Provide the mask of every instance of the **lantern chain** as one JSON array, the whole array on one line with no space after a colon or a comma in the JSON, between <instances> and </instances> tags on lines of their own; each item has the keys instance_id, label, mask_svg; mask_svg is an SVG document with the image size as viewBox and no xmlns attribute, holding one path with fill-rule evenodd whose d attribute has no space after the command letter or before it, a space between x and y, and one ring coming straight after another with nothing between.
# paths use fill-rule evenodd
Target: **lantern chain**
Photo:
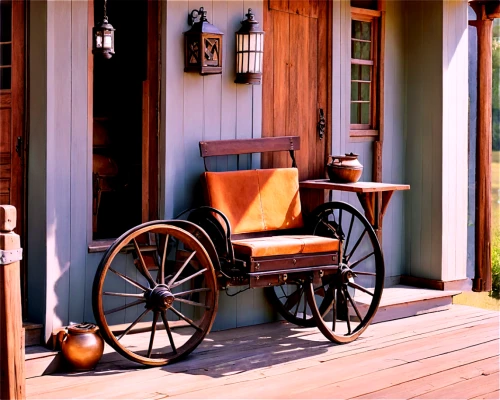
<instances>
[{"instance_id":1,"label":"lantern chain","mask_svg":"<svg viewBox=\"0 0 500 400\"><path fill-rule=\"evenodd\" d=\"M108 19L107 14L107 0L104 0L104 14L103 19L107 19L106 20Z\"/></svg>"}]
</instances>

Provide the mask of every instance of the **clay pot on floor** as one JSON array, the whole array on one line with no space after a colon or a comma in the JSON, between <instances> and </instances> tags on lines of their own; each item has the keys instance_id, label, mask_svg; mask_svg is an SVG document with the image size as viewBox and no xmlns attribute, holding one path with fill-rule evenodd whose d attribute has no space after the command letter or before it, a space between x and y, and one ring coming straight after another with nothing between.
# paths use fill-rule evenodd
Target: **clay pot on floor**
<instances>
[{"instance_id":1,"label":"clay pot on floor","mask_svg":"<svg viewBox=\"0 0 500 400\"><path fill-rule=\"evenodd\" d=\"M88 371L94 369L103 354L104 346L104 342L98 331L100 329L94 324L86 323L67 327L65 331L59 331L58 338L64 358L67 362L69 368L73 371Z\"/></svg>"}]
</instances>

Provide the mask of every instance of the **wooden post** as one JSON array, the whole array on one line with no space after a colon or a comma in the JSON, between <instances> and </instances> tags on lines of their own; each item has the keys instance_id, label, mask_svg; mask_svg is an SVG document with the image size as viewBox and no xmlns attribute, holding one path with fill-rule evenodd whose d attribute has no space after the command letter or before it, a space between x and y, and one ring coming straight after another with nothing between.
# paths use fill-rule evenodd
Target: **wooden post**
<instances>
[{"instance_id":1,"label":"wooden post","mask_svg":"<svg viewBox=\"0 0 500 400\"><path fill-rule=\"evenodd\" d=\"M468 22L477 28L478 52L477 92L477 102L478 106L477 115L476 164L475 230L475 277L473 281L473 291L491 291L491 168L492 136L492 44L493 22L486 14L484 5L473 5L478 20Z\"/></svg>"},{"instance_id":2,"label":"wooden post","mask_svg":"<svg viewBox=\"0 0 500 400\"><path fill-rule=\"evenodd\" d=\"M22 328L20 265L19 261L9 261L19 259L20 247L20 236L12 232L16 225L16 209L11 205L0 206L0 399L25 399L25 371L24 366L25 360Z\"/></svg>"}]
</instances>

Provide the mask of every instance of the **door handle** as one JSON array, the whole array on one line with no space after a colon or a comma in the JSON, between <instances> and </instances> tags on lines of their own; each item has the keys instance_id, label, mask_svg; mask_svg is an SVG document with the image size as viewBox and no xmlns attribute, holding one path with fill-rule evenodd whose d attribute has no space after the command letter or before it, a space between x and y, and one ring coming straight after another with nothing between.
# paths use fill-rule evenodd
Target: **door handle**
<instances>
[{"instance_id":1,"label":"door handle","mask_svg":"<svg viewBox=\"0 0 500 400\"><path fill-rule=\"evenodd\" d=\"M324 137L326 126L326 122L323 109L321 107L319 110L319 120L317 124L317 128L320 140L322 140Z\"/></svg>"}]
</instances>

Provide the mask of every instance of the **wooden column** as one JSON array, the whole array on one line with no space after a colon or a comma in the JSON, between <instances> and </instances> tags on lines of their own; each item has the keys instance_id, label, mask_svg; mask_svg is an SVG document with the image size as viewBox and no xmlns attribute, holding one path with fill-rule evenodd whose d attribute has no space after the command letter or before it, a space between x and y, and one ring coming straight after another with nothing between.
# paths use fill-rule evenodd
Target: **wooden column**
<instances>
[{"instance_id":1,"label":"wooden column","mask_svg":"<svg viewBox=\"0 0 500 400\"><path fill-rule=\"evenodd\" d=\"M492 44L493 20L486 15L485 5L472 5L477 16L477 20L469 23L477 28L478 54L477 85L477 131L476 148L475 227L475 277L473 281L473 291L491 291L491 186L492 128Z\"/></svg>"},{"instance_id":2,"label":"wooden column","mask_svg":"<svg viewBox=\"0 0 500 400\"><path fill-rule=\"evenodd\" d=\"M16 225L16 210L14 206L0 206L0 250L7 251L1 253L0 270L0 399L25 399L24 340L22 324L21 300L20 261L8 262L12 259L18 258L15 251L20 251L20 236L12 232Z\"/></svg>"}]
</instances>

